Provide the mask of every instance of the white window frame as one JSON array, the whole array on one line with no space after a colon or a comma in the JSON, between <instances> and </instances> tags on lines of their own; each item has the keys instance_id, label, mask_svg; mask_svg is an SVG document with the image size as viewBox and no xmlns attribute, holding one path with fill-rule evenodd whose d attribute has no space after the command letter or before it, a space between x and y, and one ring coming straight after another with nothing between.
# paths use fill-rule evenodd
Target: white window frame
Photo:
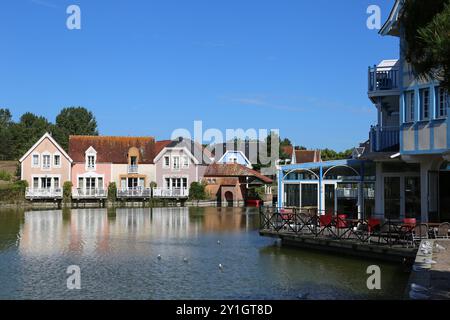
<instances>
[{"instance_id":1,"label":"white window frame","mask_svg":"<svg viewBox=\"0 0 450 320\"><path fill-rule=\"evenodd\" d=\"M41 161L41 157L39 153L33 153L31 157L31 167L34 168L40 168ZM34 157L37 156L37 164L34 164Z\"/></svg>"},{"instance_id":2,"label":"white window frame","mask_svg":"<svg viewBox=\"0 0 450 320\"><path fill-rule=\"evenodd\" d=\"M181 158L181 167L184 169L188 169L190 165L189 157L187 155L183 155Z\"/></svg>"},{"instance_id":3,"label":"white window frame","mask_svg":"<svg viewBox=\"0 0 450 320\"><path fill-rule=\"evenodd\" d=\"M428 88L424 88L420 90L420 119L423 120L429 120L430 118L430 89ZM425 99L426 93L427 95L427 99Z\"/></svg>"},{"instance_id":4,"label":"white window frame","mask_svg":"<svg viewBox=\"0 0 450 320\"><path fill-rule=\"evenodd\" d=\"M406 91L404 96L405 108L405 122L408 123L415 122L415 91Z\"/></svg>"},{"instance_id":5,"label":"white window frame","mask_svg":"<svg viewBox=\"0 0 450 320\"><path fill-rule=\"evenodd\" d=\"M41 156L41 170L46 171L48 171L52 169L52 155L48 152L43 152ZM45 162L44 160L47 156L49 160L48 163L48 167L44 167Z\"/></svg>"},{"instance_id":6,"label":"white window frame","mask_svg":"<svg viewBox=\"0 0 450 320\"><path fill-rule=\"evenodd\" d=\"M53 162L53 167L57 168L61 168L62 164L61 165L62 161L62 157L60 153L58 152L56 153L54 153L53 156L52 160ZM55 158L58 157L59 157L59 164L56 164Z\"/></svg>"},{"instance_id":7,"label":"white window frame","mask_svg":"<svg viewBox=\"0 0 450 320\"><path fill-rule=\"evenodd\" d=\"M180 170L181 168L180 158L182 157L178 156L172 156L172 166L173 170ZM178 165L176 168L176 161L175 161L177 158Z\"/></svg>"},{"instance_id":8,"label":"white window frame","mask_svg":"<svg viewBox=\"0 0 450 320\"><path fill-rule=\"evenodd\" d=\"M169 155L165 155L164 157L163 155L163 168L170 168L171 166L171 159ZM169 159L168 164L166 164L166 159Z\"/></svg>"},{"instance_id":9,"label":"white window frame","mask_svg":"<svg viewBox=\"0 0 450 320\"><path fill-rule=\"evenodd\" d=\"M436 90L436 117L439 118L443 118L447 117L447 112L449 97L448 92L442 87L437 87Z\"/></svg>"}]
</instances>

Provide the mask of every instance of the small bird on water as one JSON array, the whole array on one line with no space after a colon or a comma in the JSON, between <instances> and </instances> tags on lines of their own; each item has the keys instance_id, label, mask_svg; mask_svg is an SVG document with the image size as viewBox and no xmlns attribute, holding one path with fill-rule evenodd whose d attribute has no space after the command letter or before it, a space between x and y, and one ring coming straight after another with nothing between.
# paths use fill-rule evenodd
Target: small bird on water
<instances>
[{"instance_id":1,"label":"small bird on water","mask_svg":"<svg viewBox=\"0 0 450 320\"><path fill-rule=\"evenodd\" d=\"M188 259L186 257L182 260L186 263L188 262Z\"/></svg>"},{"instance_id":2,"label":"small bird on water","mask_svg":"<svg viewBox=\"0 0 450 320\"><path fill-rule=\"evenodd\" d=\"M218 240L217 243L219 246L221 244L220 240Z\"/></svg>"},{"instance_id":3,"label":"small bird on water","mask_svg":"<svg viewBox=\"0 0 450 320\"><path fill-rule=\"evenodd\" d=\"M162 255L158 254L157 259L160 260L161 260L161 256Z\"/></svg>"},{"instance_id":4,"label":"small bird on water","mask_svg":"<svg viewBox=\"0 0 450 320\"><path fill-rule=\"evenodd\" d=\"M223 265L221 264L219 264L219 269L222 270L223 270Z\"/></svg>"}]
</instances>

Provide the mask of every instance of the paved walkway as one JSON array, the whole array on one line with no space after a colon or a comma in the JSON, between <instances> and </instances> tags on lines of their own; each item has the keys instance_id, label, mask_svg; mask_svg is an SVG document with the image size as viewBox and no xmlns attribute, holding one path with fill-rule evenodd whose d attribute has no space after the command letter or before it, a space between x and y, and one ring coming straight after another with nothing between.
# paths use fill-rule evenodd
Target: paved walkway
<instances>
[{"instance_id":1,"label":"paved walkway","mask_svg":"<svg viewBox=\"0 0 450 320\"><path fill-rule=\"evenodd\" d=\"M419 249L411 275L406 292L407 299L430 300L450 300L450 240L424 240L421 244L421 248L425 247L427 243L433 246L433 250L423 250Z\"/></svg>"}]
</instances>

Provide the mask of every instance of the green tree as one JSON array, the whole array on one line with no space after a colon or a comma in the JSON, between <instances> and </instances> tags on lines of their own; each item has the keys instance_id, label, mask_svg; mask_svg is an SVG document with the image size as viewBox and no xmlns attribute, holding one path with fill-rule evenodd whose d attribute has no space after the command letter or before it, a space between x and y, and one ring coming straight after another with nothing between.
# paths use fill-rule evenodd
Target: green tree
<instances>
[{"instance_id":1,"label":"green tree","mask_svg":"<svg viewBox=\"0 0 450 320\"><path fill-rule=\"evenodd\" d=\"M450 0L406 0L404 6L400 21L404 29L405 41L406 41L405 52L406 60L412 65L415 72L418 76L426 80L433 78L440 80L443 86L450 90Z\"/></svg>"},{"instance_id":2,"label":"green tree","mask_svg":"<svg viewBox=\"0 0 450 320\"><path fill-rule=\"evenodd\" d=\"M321 150L321 155L322 161L337 160L349 159L353 151L353 149L349 149L341 152L337 152L334 150L326 148L326 149Z\"/></svg>"},{"instance_id":3,"label":"green tree","mask_svg":"<svg viewBox=\"0 0 450 320\"><path fill-rule=\"evenodd\" d=\"M9 129L13 146L13 151L11 155L11 159L17 159L21 157L27 150L33 146L33 144L47 132L49 132L52 126L45 117L35 115L29 112L27 112L21 116L19 123L15 123L11 125Z\"/></svg>"},{"instance_id":4,"label":"green tree","mask_svg":"<svg viewBox=\"0 0 450 320\"><path fill-rule=\"evenodd\" d=\"M0 108L0 160L12 160L13 146L11 132L11 125L13 124L12 120L12 116L10 110L6 109Z\"/></svg>"},{"instance_id":5,"label":"green tree","mask_svg":"<svg viewBox=\"0 0 450 320\"><path fill-rule=\"evenodd\" d=\"M205 186L203 183L196 182L192 182L190 186L189 193L189 198L192 200L202 200L206 199L206 195Z\"/></svg>"},{"instance_id":6,"label":"green tree","mask_svg":"<svg viewBox=\"0 0 450 320\"><path fill-rule=\"evenodd\" d=\"M68 148L69 135L98 135L97 123L95 118L92 112L83 107L71 107L62 109L58 116L56 117L56 121L55 125L53 129L55 138L66 151Z\"/></svg>"}]
</instances>

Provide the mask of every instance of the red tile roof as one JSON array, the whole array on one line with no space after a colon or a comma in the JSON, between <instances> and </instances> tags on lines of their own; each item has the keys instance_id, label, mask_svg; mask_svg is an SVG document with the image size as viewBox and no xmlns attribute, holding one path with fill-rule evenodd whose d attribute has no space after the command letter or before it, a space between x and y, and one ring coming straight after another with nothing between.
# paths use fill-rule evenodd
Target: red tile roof
<instances>
[{"instance_id":1,"label":"red tile roof","mask_svg":"<svg viewBox=\"0 0 450 320\"><path fill-rule=\"evenodd\" d=\"M155 146L155 157L166 147L173 141L169 140L162 140L160 141L156 141Z\"/></svg>"},{"instance_id":2,"label":"red tile roof","mask_svg":"<svg viewBox=\"0 0 450 320\"><path fill-rule=\"evenodd\" d=\"M290 157L292 157L293 151L293 146L289 145L285 145L287 146L281 146L281 148L282 152L289 156Z\"/></svg>"},{"instance_id":3,"label":"red tile roof","mask_svg":"<svg viewBox=\"0 0 450 320\"><path fill-rule=\"evenodd\" d=\"M273 182L269 177L263 175L257 171L236 163L232 163L224 164L212 163L214 164L209 165L204 175L206 177L254 177L265 183L270 184Z\"/></svg>"},{"instance_id":4,"label":"red tile roof","mask_svg":"<svg viewBox=\"0 0 450 320\"><path fill-rule=\"evenodd\" d=\"M73 160L75 162L85 162L85 153L88 148L92 146L97 151L97 162L102 163L128 163L128 153L130 148L135 147L139 150L140 155L139 163L144 164L152 164L155 156L155 141L153 137L123 137L101 136L69 136L69 155Z\"/></svg>"},{"instance_id":5,"label":"red tile roof","mask_svg":"<svg viewBox=\"0 0 450 320\"><path fill-rule=\"evenodd\" d=\"M295 150L295 163L299 164L304 163L317 162L321 162L321 154L320 150Z\"/></svg>"}]
</instances>

